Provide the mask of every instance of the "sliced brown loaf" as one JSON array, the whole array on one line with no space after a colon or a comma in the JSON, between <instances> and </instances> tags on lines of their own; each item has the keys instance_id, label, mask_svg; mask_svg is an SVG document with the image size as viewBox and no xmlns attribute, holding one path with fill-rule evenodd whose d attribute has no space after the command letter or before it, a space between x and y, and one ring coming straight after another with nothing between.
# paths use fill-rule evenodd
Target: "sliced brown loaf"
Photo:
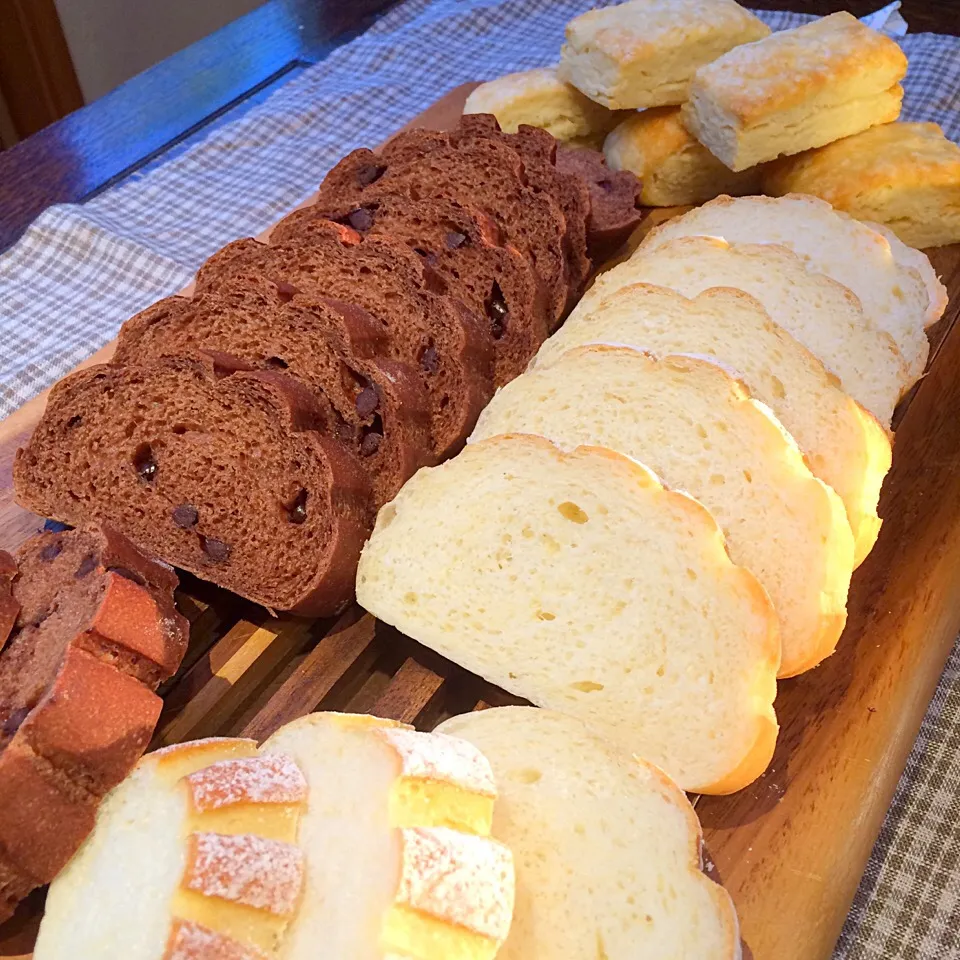
<instances>
[{"instance_id":1,"label":"sliced brown loaf","mask_svg":"<svg viewBox=\"0 0 960 960\"><path fill-rule=\"evenodd\" d=\"M496 385L504 385L522 372L547 335L547 319L538 294L537 280L529 261L513 247L501 245L498 226L483 212L442 199L414 201L399 194L372 194L359 205L352 203L310 206L290 214L274 228L271 237L275 242L296 241L307 223L318 217L345 223L366 237L392 237L403 241L443 278L454 295L488 320L494 341Z\"/></svg>"},{"instance_id":2,"label":"sliced brown loaf","mask_svg":"<svg viewBox=\"0 0 960 960\"><path fill-rule=\"evenodd\" d=\"M566 269L564 250L565 219L559 206L552 198L527 186L523 162L516 150L490 140L475 140L458 147L442 145L411 162L392 162L368 150L355 150L332 168L321 185L318 199L321 204L359 202L366 190L375 185L377 192L388 191L403 194L418 202L425 199L439 198L480 207L497 222L509 243L531 258L552 318L557 323L563 315L567 298Z\"/></svg>"},{"instance_id":3,"label":"sliced brown loaf","mask_svg":"<svg viewBox=\"0 0 960 960\"><path fill-rule=\"evenodd\" d=\"M330 296L360 306L378 321L385 332L388 357L417 368L431 401L433 453L439 459L458 451L493 391L492 338L471 310L444 294L442 280L400 241L364 240L353 229L329 221L314 220L304 229L297 241L267 245L251 240L235 241L209 259L197 275L198 292L223 290L251 275L275 280L302 292L306 297Z\"/></svg>"},{"instance_id":4,"label":"sliced brown loaf","mask_svg":"<svg viewBox=\"0 0 960 960\"><path fill-rule=\"evenodd\" d=\"M374 517L369 481L349 448L316 428L327 426L312 394L294 379L271 370L218 375L212 362L186 358L168 358L139 366L98 365L73 373L52 390L45 413L27 446L18 451L13 471L19 502L43 515L72 524L94 518L111 524L136 543L170 563L270 608L317 616L335 613L351 600L357 559Z\"/></svg>"},{"instance_id":5,"label":"sliced brown loaf","mask_svg":"<svg viewBox=\"0 0 960 960\"><path fill-rule=\"evenodd\" d=\"M17 568L14 558L5 551L0 551L0 650L4 646L12 630L19 611L19 605L13 594L13 580L17 572Z\"/></svg>"},{"instance_id":6,"label":"sliced brown loaf","mask_svg":"<svg viewBox=\"0 0 960 960\"><path fill-rule=\"evenodd\" d=\"M30 890L53 879L91 830L98 801L128 774L147 746L162 705L153 690L177 669L186 647L189 625L173 606L174 572L142 555L129 541L105 527L80 530L41 534L27 541L19 551L10 593L19 611L0 661L0 917L5 918ZM5 569L13 559L5 553Z\"/></svg>"},{"instance_id":7,"label":"sliced brown loaf","mask_svg":"<svg viewBox=\"0 0 960 960\"><path fill-rule=\"evenodd\" d=\"M186 355L199 351L230 355L257 369L282 369L302 382L334 410L337 436L353 448L370 477L377 505L387 502L419 467L431 461L430 420L426 394L417 372L397 361L357 358L349 349L355 329L379 328L375 320L358 307L323 298L310 300L299 295L281 296L267 285L262 289L241 286L213 294L201 294L192 299L175 297L164 300L126 322L121 330L113 363L144 363L163 356Z\"/></svg>"},{"instance_id":8,"label":"sliced brown loaf","mask_svg":"<svg viewBox=\"0 0 960 960\"><path fill-rule=\"evenodd\" d=\"M607 165L603 154L596 150L559 145L555 163L559 170L581 178L587 185L590 195L590 213L587 224L588 250L595 264L610 258L622 246L644 217L639 208L641 184L634 174L628 171L611 170Z\"/></svg>"}]
</instances>

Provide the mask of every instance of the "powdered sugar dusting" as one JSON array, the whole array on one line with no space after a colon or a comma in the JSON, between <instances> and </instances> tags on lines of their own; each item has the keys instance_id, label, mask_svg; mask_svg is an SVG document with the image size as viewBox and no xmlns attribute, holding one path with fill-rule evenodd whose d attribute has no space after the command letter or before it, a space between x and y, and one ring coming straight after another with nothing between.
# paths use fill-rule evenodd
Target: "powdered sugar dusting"
<instances>
[{"instance_id":1,"label":"powdered sugar dusting","mask_svg":"<svg viewBox=\"0 0 960 960\"><path fill-rule=\"evenodd\" d=\"M413 778L446 781L470 791L487 796L496 797L496 787L491 767L485 756L472 744L464 740L444 734L422 733L415 730L402 728L386 728L376 731L400 754L403 776Z\"/></svg>"},{"instance_id":2,"label":"powdered sugar dusting","mask_svg":"<svg viewBox=\"0 0 960 960\"><path fill-rule=\"evenodd\" d=\"M247 947L228 937L197 923L180 919L174 919L163 960L268 960L265 954Z\"/></svg>"},{"instance_id":3,"label":"powdered sugar dusting","mask_svg":"<svg viewBox=\"0 0 960 960\"><path fill-rule=\"evenodd\" d=\"M403 863L397 902L499 941L506 939L512 917L514 898L514 873L512 855L505 846L493 840L441 827L405 829L401 831L403 840Z\"/></svg>"},{"instance_id":4,"label":"powdered sugar dusting","mask_svg":"<svg viewBox=\"0 0 960 960\"><path fill-rule=\"evenodd\" d=\"M185 888L209 897L217 897L282 916L291 914L297 906L303 882L304 865L302 852L293 845L260 837L252 834L224 835L213 833L194 833L188 839L187 865L182 883Z\"/></svg>"},{"instance_id":5,"label":"powdered sugar dusting","mask_svg":"<svg viewBox=\"0 0 960 960\"><path fill-rule=\"evenodd\" d=\"M222 760L185 777L194 808L197 812L204 812L239 803L291 804L305 802L307 795L307 783L300 769L293 759L286 755L272 755Z\"/></svg>"}]
</instances>

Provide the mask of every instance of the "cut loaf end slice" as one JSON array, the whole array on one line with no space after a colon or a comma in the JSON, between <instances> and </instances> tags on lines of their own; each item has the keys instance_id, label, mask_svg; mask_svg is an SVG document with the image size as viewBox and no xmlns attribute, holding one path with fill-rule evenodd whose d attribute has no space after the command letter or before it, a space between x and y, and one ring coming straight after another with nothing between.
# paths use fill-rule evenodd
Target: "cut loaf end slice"
<instances>
[{"instance_id":1,"label":"cut loaf end slice","mask_svg":"<svg viewBox=\"0 0 960 960\"><path fill-rule=\"evenodd\" d=\"M629 751L647 757L670 773L686 789L714 793L734 792L758 777L770 761L777 730L773 707L780 650L775 613L754 575L730 562L719 528L704 507L686 495L665 490L646 468L612 451L586 447L567 454L541 437L501 436L471 445L444 466L420 471L383 510L362 556L357 581L358 599L367 610L457 663L516 694L594 724Z\"/></svg>"},{"instance_id":2,"label":"cut loaf end slice","mask_svg":"<svg viewBox=\"0 0 960 960\"><path fill-rule=\"evenodd\" d=\"M550 710L506 706L453 717L437 729L469 741L485 753L493 768L499 792L492 833L513 850L517 876L516 908L510 935L498 956L503 960L633 960L637 957L694 957L712 960L740 960L740 942L736 914L728 893L702 873L701 830L694 811L684 794L661 771L596 735L579 720Z\"/></svg>"},{"instance_id":3,"label":"cut loaf end slice","mask_svg":"<svg viewBox=\"0 0 960 960\"><path fill-rule=\"evenodd\" d=\"M533 362L536 367L550 363L572 347L603 342L631 346L657 354L690 353L714 357L737 372L755 399L767 405L802 449L812 473L833 488L843 501L855 540L854 565L863 561L875 542L881 525L877 512L880 490L892 458L890 439L877 421L840 389L817 358L771 319L756 300L740 290L713 288L690 300L667 288L646 284L636 284L621 288L589 310L581 312L546 342Z\"/></svg>"},{"instance_id":4,"label":"cut loaf end slice","mask_svg":"<svg viewBox=\"0 0 960 960\"><path fill-rule=\"evenodd\" d=\"M834 650L846 620L846 599L853 567L854 541L843 505L836 492L811 474L796 444L766 407L753 400L743 386L715 362L690 356L653 357L630 348L599 345L572 349L549 366L539 366L500 391L480 419L472 439L480 440L497 434L522 433L541 435L568 450L587 444L607 447L648 465L668 487L688 492L708 508L723 530L732 560L752 571L770 596L778 615L782 648L779 677L793 676L816 665Z\"/></svg>"}]
</instances>

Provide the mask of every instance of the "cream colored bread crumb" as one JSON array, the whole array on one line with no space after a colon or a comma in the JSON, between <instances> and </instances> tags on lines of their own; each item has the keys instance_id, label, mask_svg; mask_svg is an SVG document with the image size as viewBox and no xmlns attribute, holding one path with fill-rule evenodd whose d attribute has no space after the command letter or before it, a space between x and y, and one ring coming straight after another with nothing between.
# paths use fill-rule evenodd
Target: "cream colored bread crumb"
<instances>
[{"instance_id":1,"label":"cream colored bread crumb","mask_svg":"<svg viewBox=\"0 0 960 960\"><path fill-rule=\"evenodd\" d=\"M517 875L517 900L513 925L498 960L634 960L652 958L695 960L740 960L740 942L736 915L729 895L703 872L700 825L687 798L661 771L597 736L579 721L552 711L525 707L503 707L452 717L438 729L474 743L489 758L501 791L493 826L494 836L513 849Z\"/></svg>"},{"instance_id":2,"label":"cream colored bread crumb","mask_svg":"<svg viewBox=\"0 0 960 960\"><path fill-rule=\"evenodd\" d=\"M895 123L881 125L804 153L777 161L764 172L764 192L772 194L801 193L815 195L861 220L874 221L891 229L906 244L919 249L960 242L960 146L947 139L936 123Z\"/></svg>"},{"instance_id":3,"label":"cream colored bread crumb","mask_svg":"<svg viewBox=\"0 0 960 960\"><path fill-rule=\"evenodd\" d=\"M737 196L760 192L760 168L754 168L737 173L730 170L689 133L682 122L679 107L670 106L645 110L630 116L615 127L605 138L603 149L608 165L613 169L633 171L642 182L641 202L651 206L666 206L698 204L724 194Z\"/></svg>"},{"instance_id":4,"label":"cream colored bread crumb","mask_svg":"<svg viewBox=\"0 0 960 960\"><path fill-rule=\"evenodd\" d=\"M859 132L877 124L889 123L899 117L903 91L899 84L907 69L907 59L896 42L868 28L848 12L839 12L791 30L776 33L759 42L733 50L698 70L689 88L689 101L682 111L689 130L732 170L743 170L782 155L795 154Z\"/></svg>"},{"instance_id":5,"label":"cream colored bread crumb","mask_svg":"<svg viewBox=\"0 0 960 960\"><path fill-rule=\"evenodd\" d=\"M560 76L581 90L586 96L612 109L625 109L684 103L688 87L696 69L735 47L768 36L769 27L733 0L633 0L627 3L587 12L571 21L566 27L566 41L561 51Z\"/></svg>"},{"instance_id":6,"label":"cream colored bread crumb","mask_svg":"<svg viewBox=\"0 0 960 960\"><path fill-rule=\"evenodd\" d=\"M891 442L880 424L841 389L815 356L770 319L758 301L739 290L713 288L690 300L669 289L641 283L620 288L591 306L581 305L560 329L543 344L532 365L552 362L561 354L575 346L592 343L624 344L658 354L688 353L712 356L738 373L754 397L767 405L797 442L814 474L834 489L843 500L855 539L855 564L861 562L875 542L881 523L876 513L882 481L891 464Z\"/></svg>"},{"instance_id":7,"label":"cream colored bread crumb","mask_svg":"<svg viewBox=\"0 0 960 960\"><path fill-rule=\"evenodd\" d=\"M463 113L493 113L504 132L515 133L522 123L545 129L558 139L575 145L595 146L617 123L623 114L610 110L588 98L575 87L559 78L555 66L509 74L482 84L468 96Z\"/></svg>"}]
</instances>

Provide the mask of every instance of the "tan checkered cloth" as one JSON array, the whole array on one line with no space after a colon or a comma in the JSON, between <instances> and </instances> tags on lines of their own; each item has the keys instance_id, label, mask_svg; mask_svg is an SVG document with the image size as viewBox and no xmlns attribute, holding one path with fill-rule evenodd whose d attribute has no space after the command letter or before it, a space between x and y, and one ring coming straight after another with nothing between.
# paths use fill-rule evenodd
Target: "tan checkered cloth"
<instances>
[{"instance_id":1,"label":"tan checkered cloth","mask_svg":"<svg viewBox=\"0 0 960 960\"><path fill-rule=\"evenodd\" d=\"M455 85L555 62L567 20L596 4L586 0L409 0L388 13L361 37L289 82L242 118L217 128L201 142L81 206L54 206L39 218L16 247L0 258L0 416L8 414L112 338L126 317L186 284L202 260L231 239L260 232L314 189L326 170L352 147L374 145ZM960 957L960 652L955 651L930 709L835 955L846 960ZM906 83L905 118L938 121L952 138L960 141L960 39L921 33L900 40L911 64ZM808 19L794 14L760 14L777 30Z\"/></svg>"}]
</instances>

